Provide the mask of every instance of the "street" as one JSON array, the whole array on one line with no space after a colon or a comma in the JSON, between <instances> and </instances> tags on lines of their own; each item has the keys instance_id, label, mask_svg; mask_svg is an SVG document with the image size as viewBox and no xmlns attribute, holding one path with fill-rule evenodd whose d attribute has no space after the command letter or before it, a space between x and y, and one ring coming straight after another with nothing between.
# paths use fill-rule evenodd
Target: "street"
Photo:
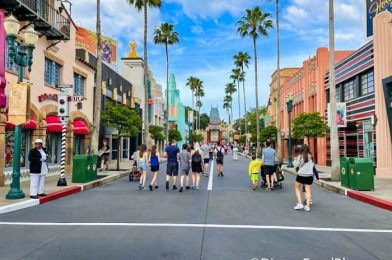
<instances>
[{"instance_id":1,"label":"street","mask_svg":"<svg viewBox=\"0 0 392 260\"><path fill-rule=\"evenodd\" d=\"M160 189L152 191L138 191L138 182L129 182L127 177L114 182L107 186L94 189L31 208L0 215L0 248L2 259L276 259L390 259L392 252L390 244L392 240L392 216L389 212L313 186L313 203L312 212L296 211L292 209L295 204L293 186L294 178L286 173L283 189L269 192L263 190L253 191L247 173L248 159L241 157L235 163L228 154L225 159L225 170L223 179L213 175L211 190L207 190L208 178L202 177L200 191L192 190L182 192L164 190L164 167L161 167L159 178Z\"/></svg>"}]
</instances>

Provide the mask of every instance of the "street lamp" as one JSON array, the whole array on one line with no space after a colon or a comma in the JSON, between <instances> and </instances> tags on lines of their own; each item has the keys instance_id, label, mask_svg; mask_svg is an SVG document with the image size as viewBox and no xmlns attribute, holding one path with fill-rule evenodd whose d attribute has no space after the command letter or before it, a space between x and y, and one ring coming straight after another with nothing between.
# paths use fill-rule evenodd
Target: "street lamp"
<instances>
[{"instance_id":1,"label":"street lamp","mask_svg":"<svg viewBox=\"0 0 392 260\"><path fill-rule=\"evenodd\" d=\"M19 21L11 14L4 22L4 27L7 35L6 38L7 40L8 54L11 64L14 63L18 66L18 83L23 82L24 70L26 66L31 73L32 60L33 56L33 51L38 40L38 34L31 25L25 31L23 35L24 45L16 46L16 40L20 27ZM21 147L22 125L20 124L15 126L14 139L15 139L14 144L12 182L10 186L10 190L6 196L6 199L19 199L24 198L25 195L20 188L20 161Z\"/></svg>"},{"instance_id":2,"label":"street lamp","mask_svg":"<svg viewBox=\"0 0 392 260\"><path fill-rule=\"evenodd\" d=\"M292 156L291 131L291 114L293 107L293 95L292 93L288 93L290 94L286 95L286 100L288 115L288 162L287 166L288 168L292 168L294 167L292 161Z\"/></svg>"}]
</instances>

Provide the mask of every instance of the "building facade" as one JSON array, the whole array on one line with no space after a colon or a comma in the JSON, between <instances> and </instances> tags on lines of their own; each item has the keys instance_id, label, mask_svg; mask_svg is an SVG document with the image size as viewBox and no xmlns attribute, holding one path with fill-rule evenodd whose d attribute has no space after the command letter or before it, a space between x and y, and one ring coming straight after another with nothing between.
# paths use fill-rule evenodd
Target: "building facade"
<instances>
[{"instance_id":1,"label":"building facade","mask_svg":"<svg viewBox=\"0 0 392 260\"><path fill-rule=\"evenodd\" d=\"M169 97L168 118L168 129L177 129L180 133L183 139L182 141L178 142L179 148L185 142L186 134L185 127L186 129L186 124L185 107L181 102L180 91L181 90L177 89L176 82L174 74L171 74L169 78Z\"/></svg>"},{"instance_id":2,"label":"building facade","mask_svg":"<svg viewBox=\"0 0 392 260\"><path fill-rule=\"evenodd\" d=\"M21 168L22 180L29 179L28 169L29 163L27 159L28 151L32 148L35 138L42 138L48 152L49 170L49 175L60 174L61 128L61 124L57 116L57 102L58 95L64 92L71 96L83 96L83 102L70 102L70 115L67 127L66 158L66 172L70 174L72 167L72 158L74 154L85 153L91 141L93 114L94 68L85 64L76 58L75 49L75 41L76 27L64 6L58 1L43 2L44 6L40 6L34 5L35 1L18 1L1 1L0 6L7 15L11 13L15 14L16 18L20 19L21 27L31 22L34 26L35 30L43 34L36 45L33 54L32 72L24 71L24 82L31 82L31 104L29 121L24 124L22 138ZM1 111L0 134L0 149L2 153L2 165L0 165L0 185L11 183L13 143L14 139L13 125L7 121L7 107ZM12 82L18 82L17 73L18 67L8 58L6 49L4 58L6 70L5 77L8 86ZM9 96L9 88L5 87L5 94ZM30 21L26 21L26 17L31 17ZM34 19L37 15L40 19Z\"/></svg>"}]
</instances>

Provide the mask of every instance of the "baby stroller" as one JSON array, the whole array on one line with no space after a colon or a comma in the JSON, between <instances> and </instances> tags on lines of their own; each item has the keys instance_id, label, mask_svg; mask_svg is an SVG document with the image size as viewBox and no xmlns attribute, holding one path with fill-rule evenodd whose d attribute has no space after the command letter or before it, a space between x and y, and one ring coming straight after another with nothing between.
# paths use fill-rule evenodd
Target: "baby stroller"
<instances>
[{"instance_id":1,"label":"baby stroller","mask_svg":"<svg viewBox=\"0 0 392 260\"><path fill-rule=\"evenodd\" d=\"M283 188L282 181L283 183L284 177L282 170L282 164L275 163L274 182L274 189L278 188L281 189ZM264 168L262 166L261 168L261 173L262 181L261 186L262 188L266 188L268 187L266 179L266 176L264 172Z\"/></svg>"},{"instance_id":2,"label":"baby stroller","mask_svg":"<svg viewBox=\"0 0 392 260\"><path fill-rule=\"evenodd\" d=\"M131 181L135 180L140 180L140 179L142 172L137 167L137 163L136 160L133 164L131 171L129 174L129 181L133 182Z\"/></svg>"}]
</instances>

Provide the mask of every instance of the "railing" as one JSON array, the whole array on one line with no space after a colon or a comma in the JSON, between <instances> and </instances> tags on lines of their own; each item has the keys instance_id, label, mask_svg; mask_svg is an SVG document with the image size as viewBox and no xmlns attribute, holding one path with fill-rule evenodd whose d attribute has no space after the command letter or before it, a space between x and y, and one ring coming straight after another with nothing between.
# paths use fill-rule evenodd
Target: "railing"
<instances>
[{"instance_id":1,"label":"railing","mask_svg":"<svg viewBox=\"0 0 392 260\"><path fill-rule=\"evenodd\" d=\"M70 22L67 18L60 14L61 13L52 6L48 4L50 3L46 0L18 0L21 2L26 6L29 8L38 15L42 19L47 21L53 28L62 33L68 37L70 37Z\"/></svg>"}]
</instances>

